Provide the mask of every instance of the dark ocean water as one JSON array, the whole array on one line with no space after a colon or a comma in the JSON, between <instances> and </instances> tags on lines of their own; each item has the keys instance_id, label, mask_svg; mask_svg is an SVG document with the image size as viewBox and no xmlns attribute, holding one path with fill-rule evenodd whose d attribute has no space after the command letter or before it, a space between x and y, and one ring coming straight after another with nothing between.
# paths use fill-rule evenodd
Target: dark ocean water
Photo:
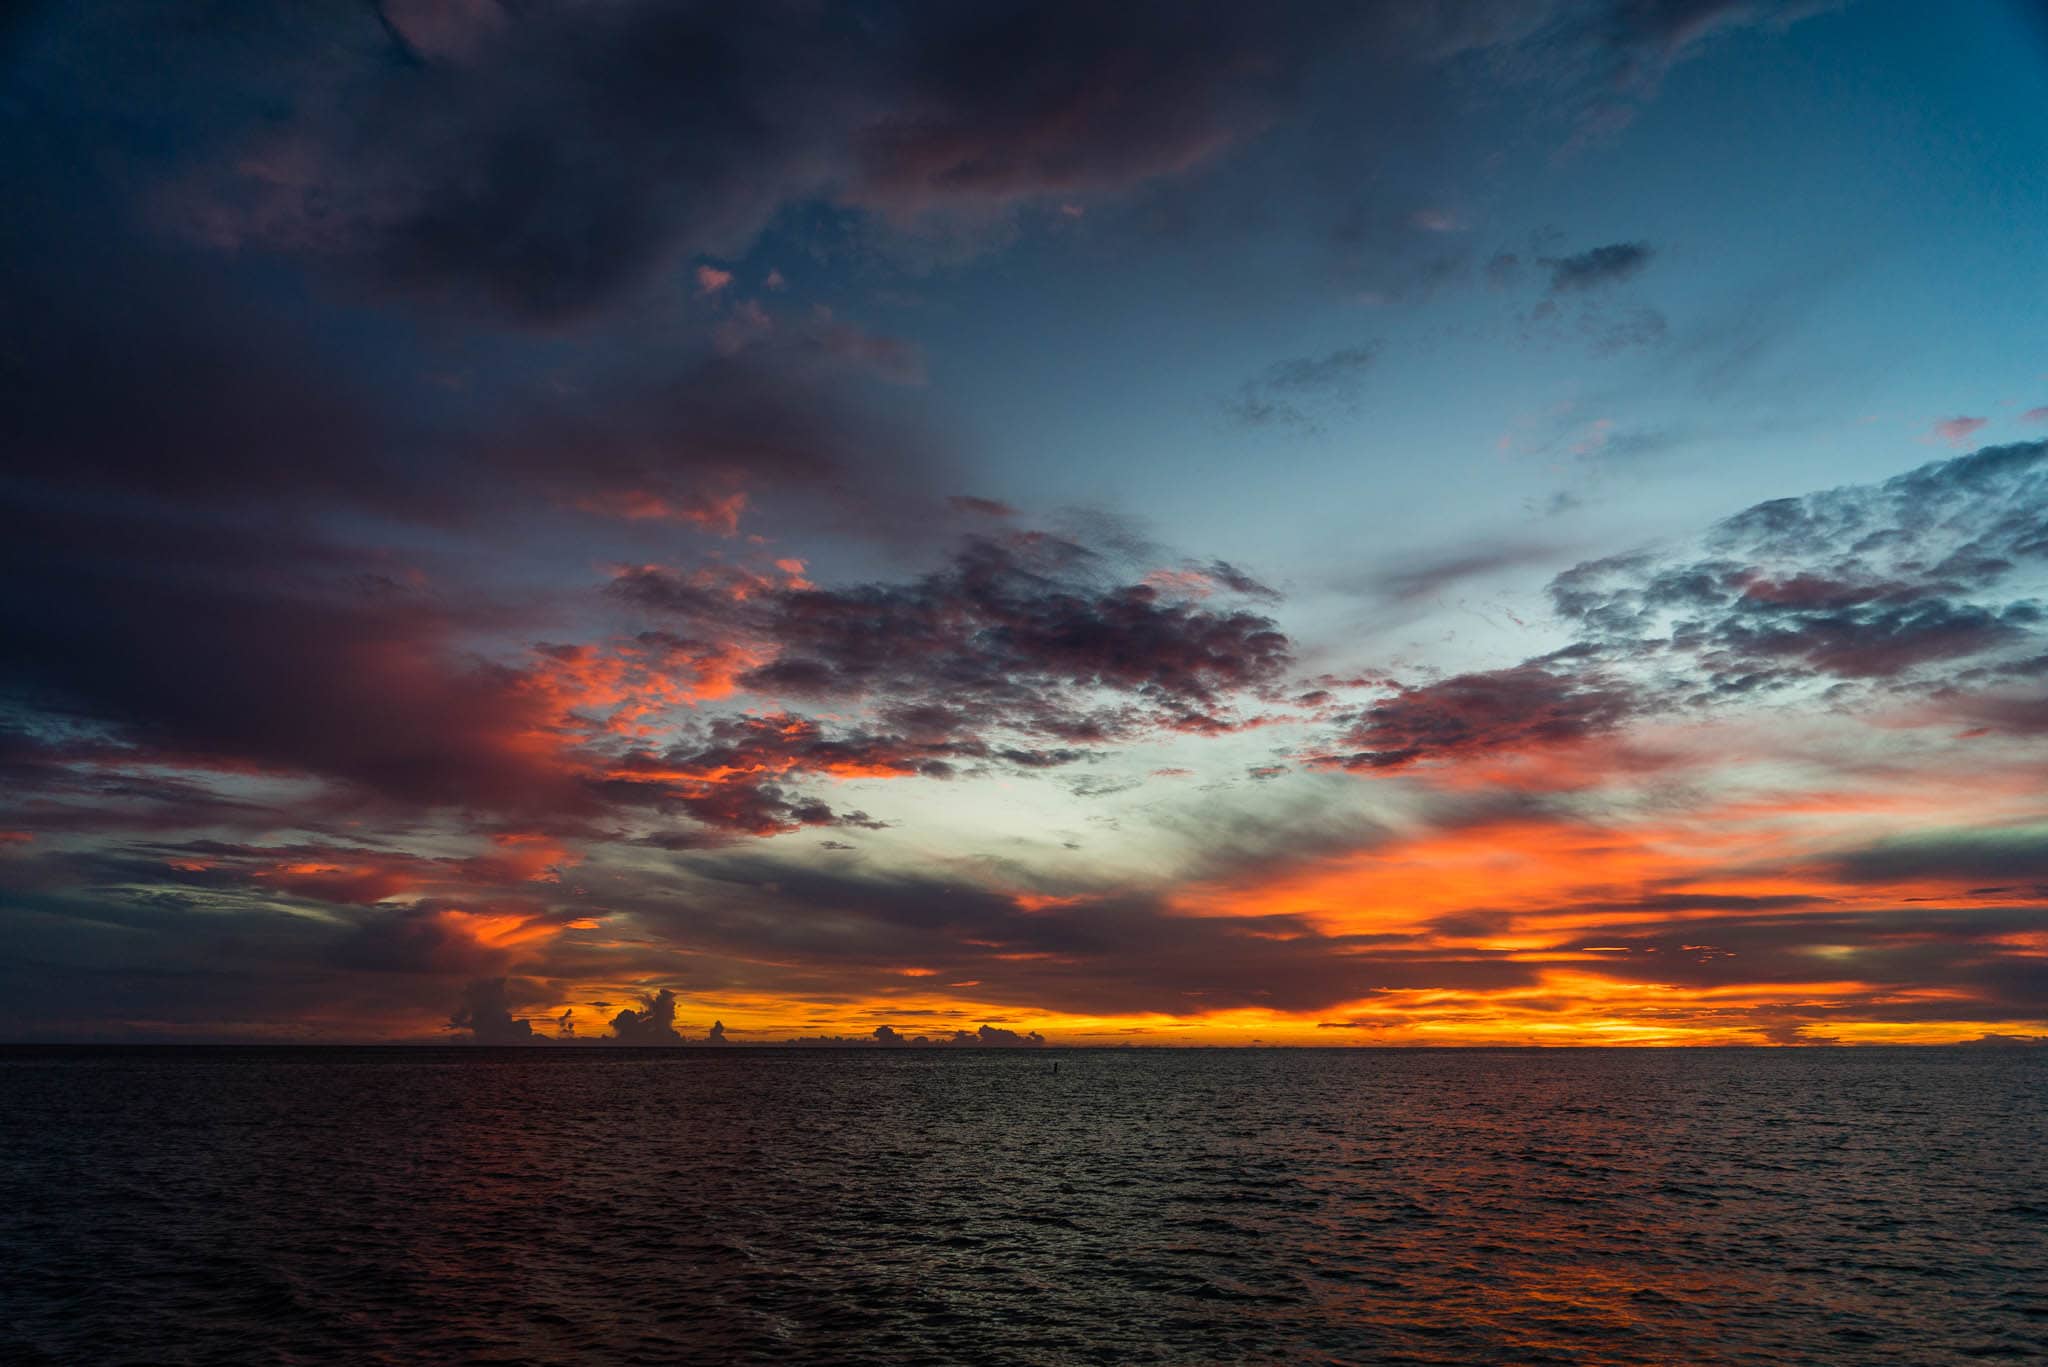
<instances>
[{"instance_id":1,"label":"dark ocean water","mask_svg":"<svg viewBox=\"0 0 2048 1367\"><path fill-rule=\"evenodd\" d=\"M772 1363L1953 1363L2039 1359L2048 1347L2048 1051L839 1052L451 1050L0 1051L0 1360L9 1363Z\"/></svg>"}]
</instances>

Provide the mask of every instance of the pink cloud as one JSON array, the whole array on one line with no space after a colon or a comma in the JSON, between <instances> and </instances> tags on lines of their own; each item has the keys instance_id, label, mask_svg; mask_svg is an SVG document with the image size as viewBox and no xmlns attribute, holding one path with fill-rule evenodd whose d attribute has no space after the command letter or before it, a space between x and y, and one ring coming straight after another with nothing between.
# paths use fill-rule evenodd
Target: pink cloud
<instances>
[{"instance_id":1,"label":"pink cloud","mask_svg":"<svg viewBox=\"0 0 2048 1367\"><path fill-rule=\"evenodd\" d=\"M1952 445L1961 446L1975 433L1986 425L1987 419L1981 417L1957 416L1935 422L1931 429L1931 435Z\"/></svg>"},{"instance_id":2,"label":"pink cloud","mask_svg":"<svg viewBox=\"0 0 2048 1367\"><path fill-rule=\"evenodd\" d=\"M714 296L731 284L734 277L732 272L705 265L699 265L695 273L700 295Z\"/></svg>"},{"instance_id":3,"label":"pink cloud","mask_svg":"<svg viewBox=\"0 0 2048 1367\"><path fill-rule=\"evenodd\" d=\"M2048 423L2048 406L2041 406L2030 409L2021 415L2021 420L2030 423Z\"/></svg>"},{"instance_id":4,"label":"pink cloud","mask_svg":"<svg viewBox=\"0 0 2048 1367\"><path fill-rule=\"evenodd\" d=\"M650 491L636 489L599 493L577 500L576 506L586 512L633 521L657 520L683 522L723 536L736 535L739 521L747 506L747 496L743 491L721 496L701 494L670 497Z\"/></svg>"}]
</instances>

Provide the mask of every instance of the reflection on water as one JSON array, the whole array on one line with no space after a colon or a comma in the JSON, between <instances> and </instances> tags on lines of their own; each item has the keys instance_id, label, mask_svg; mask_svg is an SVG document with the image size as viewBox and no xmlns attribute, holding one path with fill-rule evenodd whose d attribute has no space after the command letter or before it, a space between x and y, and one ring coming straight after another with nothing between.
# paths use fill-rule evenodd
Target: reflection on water
<instances>
[{"instance_id":1,"label":"reflection on water","mask_svg":"<svg viewBox=\"0 0 2048 1367\"><path fill-rule=\"evenodd\" d=\"M1929 1363L2017 1360L2048 1352L2048 1051L873 1052L348 1050L14 1052L0 1053L0 1113L8 1117L0 1203L0 1358L10 1362L784 1362Z\"/></svg>"}]
</instances>

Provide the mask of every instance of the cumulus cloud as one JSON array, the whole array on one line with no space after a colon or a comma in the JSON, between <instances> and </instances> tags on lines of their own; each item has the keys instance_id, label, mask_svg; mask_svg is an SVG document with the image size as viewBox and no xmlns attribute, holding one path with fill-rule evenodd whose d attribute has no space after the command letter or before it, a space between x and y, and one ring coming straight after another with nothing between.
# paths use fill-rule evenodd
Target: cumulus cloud
<instances>
[{"instance_id":1,"label":"cumulus cloud","mask_svg":"<svg viewBox=\"0 0 2048 1367\"><path fill-rule=\"evenodd\" d=\"M529 1020L512 1016L507 978L501 977L475 980L465 988L461 1002L449 1018L450 1027L468 1032L473 1042L480 1044L517 1044L537 1042L547 1038L535 1032Z\"/></svg>"},{"instance_id":2,"label":"cumulus cloud","mask_svg":"<svg viewBox=\"0 0 2048 1367\"><path fill-rule=\"evenodd\" d=\"M641 1008L624 1008L615 1015L611 1022L612 1038L622 1043L641 1045L670 1045L684 1043L675 1026L676 998L672 989L663 988L651 996L643 998Z\"/></svg>"}]
</instances>

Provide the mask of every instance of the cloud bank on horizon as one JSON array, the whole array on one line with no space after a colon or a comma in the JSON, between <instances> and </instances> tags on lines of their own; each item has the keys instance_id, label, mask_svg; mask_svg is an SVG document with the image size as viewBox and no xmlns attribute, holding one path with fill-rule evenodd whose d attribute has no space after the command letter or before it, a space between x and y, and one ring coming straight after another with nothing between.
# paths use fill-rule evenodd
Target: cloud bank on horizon
<instances>
[{"instance_id":1,"label":"cloud bank on horizon","mask_svg":"<svg viewBox=\"0 0 2048 1367\"><path fill-rule=\"evenodd\" d=\"M1887 1043L2048 1036L2048 361L2038 223L2048 28L2030 8L1736 3L1137 5L521 5L390 0L379 6L33 6L0 28L8 159L0 168L0 512L0 1036L23 1039L358 1040L1033 1047L1046 1043Z\"/></svg>"}]
</instances>

